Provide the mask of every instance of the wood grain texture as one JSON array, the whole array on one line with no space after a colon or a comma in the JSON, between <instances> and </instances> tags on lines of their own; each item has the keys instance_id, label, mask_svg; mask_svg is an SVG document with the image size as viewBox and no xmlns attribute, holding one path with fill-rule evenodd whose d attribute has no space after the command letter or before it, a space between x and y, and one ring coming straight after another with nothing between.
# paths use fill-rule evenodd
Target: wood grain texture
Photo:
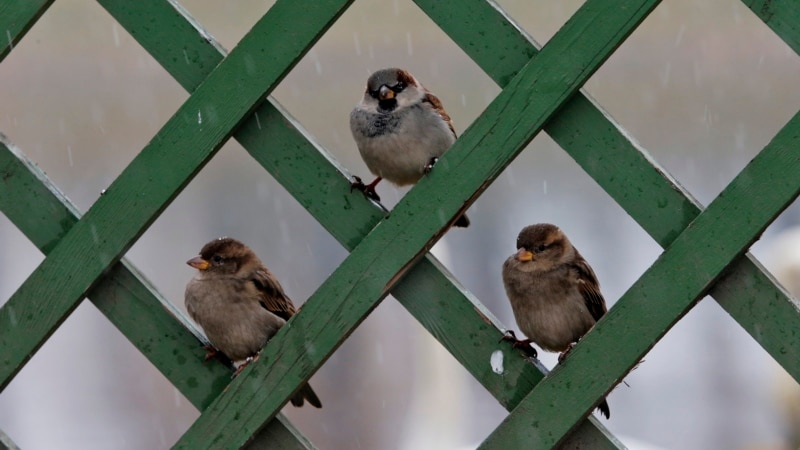
<instances>
[{"instance_id":1,"label":"wood grain texture","mask_svg":"<svg viewBox=\"0 0 800 450\"><path fill-rule=\"evenodd\" d=\"M715 290L721 287L727 287L731 284L730 293L731 297L734 301L731 302L730 308L736 312L731 313L736 316L742 316L737 318L743 326L747 327L744 322L751 324L769 323L762 320L755 322L752 320L748 321L745 316L748 315L754 317L753 313L757 314L759 313L765 319L769 319L787 317L787 314L778 314L777 311L781 308L788 308L789 315L790 319L785 319L787 324L792 325L794 324L792 317L797 315L797 305L791 301L791 299L786 297L785 293L780 292L780 288L776 288L774 282L769 279L766 275L758 271L750 272L757 268L748 266L748 264L757 264L757 262L744 262L743 265L742 276L728 277L718 283L718 287ZM654 223L650 227L651 230L660 226L668 231L664 234L667 238L662 238L667 241L667 243L672 241L683 228L688 224L691 219L699 213L699 208L690 201L685 198L687 197L680 197L680 192L678 192L679 196L675 199L677 203L674 203L682 208L688 204L689 206L684 209L688 210L688 214L667 214L667 212L672 210L672 208L666 208L666 211L656 211L652 206L652 202L645 201L633 202L629 202L627 203L635 205L628 207L635 210L637 208L643 212L631 212L631 215L636 218L648 214L649 214L653 217L649 220ZM600 157L596 157L597 152L593 152L594 154L588 153L588 160L587 164L591 163L597 166L597 167L591 170L587 169L602 185L604 182L603 177L594 175L594 173L602 173L602 163L608 164L612 164L616 161L620 161L612 156L607 156L606 158ZM577 117L572 106L573 103L579 102L585 97L579 95L574 98L576 99L569 102L562 112L557 115L555 119L548 123L546 130L552 134L551 130L554 129L558 130L562 126L554 125L555 122L562 118L568 118L572 115L572 120ZM574 120L575 124L571 127L579 127L578 130L583 130L584 132L575 133L581 135L585 134L590 136L595 139L602 136L602 134L598 134L596 130L592 130L592 125L597 124L601 127L605 125L602 119L598 120ZM425 326L441 340L448 340L446 331L450 328L446 323L434 321L432 321ZM751 288L749 289L753 291L757 290L753 288L753 284L747 277L751 278L756 277L757 281L763 281L763 283L759 283L759 285L763 284L765 291L757 292L755 293L759 298L753 298L752 294L748 297L745 295L741 294L741 290L736 288L741 287ZM760 307L762 303L758 300L760 298L764 299L769 299L771 292L769 292L770 288L774 290L778 293L774 296L774 305L768 308L764 308ZM473 31L473 28L476 33L484 35L485 30L479 28L484 22L476 21L473 26L463 27L467 35ZM370 221L358 223L370 223L374 225L381 216L379 212L373 208L370 208ZM588 101L589 102L582 102L585 104L579 106L588 107L589 112L602 117L602 112ZM353 238L347 242L346 246L352 245L353 246L360 240L361 236L366 233L360 234L362 230L358 230L358 233L352 233ZM489 50L491 51L486 52L488 55L501 56L497 59L513 59L508 57L508 55L498 52ZM349 200L353 197L347 197L343 194L337 191L333 200L339 203L342 203L341 196ZM318 214L324 214L331 208L327 208L327 202L320 202L326 204L318 208ZM652 177L641 177L642 181L636 183L646 183L651 178L656 178L659 176L664 176L664 174L657 173ZM272 109L267 105L261 108L266 110L266 112L273 113L280 110L279 105ZM338 189L343 185L338 179L332 178L331 184ZM507 27L509 22L500 20L495 24L492 25L496 27ZM457 346L452 344L447 345L451 352L462 353ZM767 331L768 335L772 330L785 331L793 328L781 327L769 327L772 329ZM562 143L562 144L568 151L572 148L580 148L580 146L574 143L568 144L566 145ZM676 226L664 226L658 224L671 223L671 218L676 218L675 221L679 224ZM497 70L489 70L491 75L502 70L505 66L499 63L495 64L500 68ZM786 344L785 339L778 338L773 341L778 345ZM623 138L623 148L626 144L629 148L636 144L630 143L620 134ZM655 183L656 187L661 188L665 186L669 189L668 183ZM415 267L414 271L426 265L427 259ZM357 207L365 205L365 202L360 202L356 198L353 204L358 205ZM636 192L632 189L629 189L624 195L624 197L630 197L632 192ZM650 189L645 192L645 195L657 195L652 192L655 189ZM523 46L524 51L529 52L532 47L529 43L528 46ZM787 349L780 347L775 347L779 349L779 353L785 354ZM262 152L262 159L269 160L271 157ZM341 228L334 225L329 225L329 230L333 229L337 230ZM515 71L512 71L510 75L506 75L505 82L508 81ZM518 66L521 67L526 62L529 56L524 58L523 62ZM301 197L305 196L308 197L308 193L301 193L297 194ZM725 302L720 298L717 299L725 308ZM195 71L193 67L191 73L196 75L201 69ZM255 120L252 120L247 124L251 126L257 122ZM747 298L749 301L745 303L737 299ZM789 358L796 364L799 358ZM505 405L504 401L502 396L497 398ZM609 145L610 148L617 149L617 145ZM395 291L399 290L400 286L406 286L404 281ZM334 222L327 220L322 223L328 223L332 224ZM330 176L331 171L325 171L324 173ZM516 399L507 403L512 404L516 403ZM445 288L454 286L451 284L446 284ZM692 214L692 206L696 210L694 214ZM765 330L761 330L758 334L760 336ZM202 78L203 77L198 77L198 85ZM323 151L322 154L322 159L326 159ZM641 222L648 220L642 219L636 219ZM252 144L248 150L250 150L256 144ZM341 231L342 234L350 234L345 231ZM652 166L648 168L658 170L658 167L653 168ZM425 311L430 312L430 308L425 308ZM196 58L192 58L192 63L194 64ZM789 345L789 350L792 350L793 346ZM371 229L371 226L367 226L366 230ZM213 40L208 40L208 42L213 44ZM184 58L183 53L180 53L181 58ZM576 152L570 152L575 157ZM590 129L588 133L585 132L587 128ZM561 133L564 135L568 135L570 133ZM305 163L297 165L302 167ZM606 119L606 122L614 122ZM310 159L316 159L313 155ZM344 172L341 168L338 172ZM659 205L663 202L659 199ZM752 330L750 333L756 336ZM493 36L493 40L496 35L489 34ZM254 151L250 152L256 156ZM406 278L410 279L411 274ZM743 286L736 286L737 283ZM512 32L517 31L512 28ZM642 153L646 158L646 153ZM481 47L479 44L475 47ZM184 67L186 64L184 61L183 63ZM306 144L297 144L301 146ZM659 240L659 242L664 242L663 240ZM145 2L148 3L156 3L154 2ZM219 51L215 54L219 55ZM220 55L218 59L222 59ZM209 69L214 67L211 65ZM608 145L608 141L604 142ZM605 172L609 174L613 172ZM338 173L334 173L334 175L338 175ZM605 185L603 187L608 190ZM652 233L654 231L647 230ZM433 274L435 277L439 275ZM441 339L438 335L442 335ZM459 356L459 360L463 359ZM569 129L569 126L564 128ZM739 295L736 295L738 290ZM162 29L162 27L158 27L157 28ZM196 30L189 30L196 32ZM795 351L796 353L796 347L794 347ZM342 239L337 236L341 241ZM719 295L725 295L724 294L717 294ZM203 64L207 64L205 61ZM618 179L622 179L619 176ZM293 184L290 181L289 184ZM342 189L341 192L345 192ZM464 365L470 365L468 363ZM501 389L499 392L503 392ZM428 264L433 265L434 263ZM418 314L423 314L422 312Z\"/></svg>"},{"instance_id":2,"label":"wood grain texture","mask_svg":"<svg viewBox=\"0 0 800 450\"><path fill-rule=\"evenodd\" d=\"M785 42L798 54L800 54L800 3L793 0L741 0L749 8Z\"/></svg>"},{"instance_id":3,"label":"wood grain texture","mask_svg":"<svg viewBox=\"0 0 800 450\"><path fill-rule=\"evenodd\" d=\"M534 61L526 66L442 158L434 171L418 183L394 209L389 217L380 222L305 304L302 311L276 335L272 345L268 345L257 362L231 385L193 425L175 447L182 448L236 447L244 443L243 436L249 436L276 412L292 393L287 387L308 378L328 357L388 292L442 235L443 231L527 144L562 103L574 93L658 2L627 3L623 14L618 5L589 0L551 40ZM564 52L572 52L571 58L563 58ZM604 27L590 26L602 22Z\"/></svg>"},{"instance_id":4,"label":"wood grain texture","mask_svg":"<svg viewBox=\"0 0 800 450\"><path fill-rule=\"evenodd\" d=\"M320 12L311 19L306 8L289 1L278 1L253 28L166 124L82 218L53 249L49 255L0 310L0 346L6 350L0 360L0 387L4 387L30 356L74 308L98 279L132 244L214 154L245 116L251 112L277 84L296 62L341 13L348 2L316 2ZM301 16L308 27L290 34L294 39L286 40L286 24ZM253 58L252 54L272 54L274 58Z\"/></svg>"},{"instance_id":5,"label":"wood grain texture","mask_svg":"<svg viewBox=\"0 0 800 450\"><path fill-rule=\"evenodd\" d=\"M700 204L663 168L587 95L578 92L545 127L545 131L635 220L663 247L668 247L702 210ZM791 330L800 329L800 308L796 299L786 293L760 265L749 253L746 258L740 259L731 270L737 276L726 276L709 293L766 351L800 383L800 340L792 339ZM463 0L460 4L461 13L471 18L466 21L470 26L464 27L441 3L434 0L415 0L418 5L472 58L500 85L522 67L531 54L538 54L537 44L517 26L494 3L481 0ZM783 3L771 5L782 12L779 22L775 14L758 13L761 18L772 18L767 23L797 52L800 44L791 31L800 28L800 14L789 13L798 5ZM492 36L492 42L506 51L489 51L484 36ZM782 326L774 326L771 321L777 317Z\"/></svg>"},{"instance_id":6,"label":"wood grain texture","mask_svg":"<svg viewBox=\"0 0 800 450\"><path fill-rule=\"evenodd\" d=\"M203 411L230 381L231 371L220 364L204 361L204 351L199 343L206 340L183 316L181 312L159 294L124 258L111 269L88 295L92 302L126 337L195 407ZM76 208L49 180L44 174L4 137L0 136L0 178L3 182L0 192L0 209L45 255L79 218ZM270 422L257 437L257 442L262 442L262 434L285 448L305 449L314 448L280 413L276 419Z\"/></svg>"},{"instance_id":7,"label":"wood grain texture","mask_svg":"<svg viewBox=\"0 0 800 450\"><path fill-rule=\"evenodd\" d=\"M280 104L271 98L255 112L253 117L238 129L234 138L266 169L348 250L352 250L386 213L360 194L350 192L349 175L302 127ZM443 267L429 254L392 293L507 409L513 408L542 377L544 367L532 365L506 343L499 344L502 328L491 316L463 287L455 285L449 274L438 272ZM188 76L183 70L183 62L175 60L173 51L162 49L161 36L140 32L141 23L133 19L142 15L150 16L157 12L153 7L116 1L102 0L104 6L188 91L199 85L199 75ZM169 21L162 18L161 27L184 30L180 37L172 36L175 47L184 49L193 55L202 55L205 62L195 66L194 70L210 72L210 67L223 57L220 47L197 38L197 28L171 22L181 20L179 14L173 14ZM594 448L616 448L620 446L601 425L590 418L575 435L575 441ZM487 372L490 354L498 350L505 354L505 373L501 376ZM457 320L433 320L455 309L466 313ZM460 343L469 341L481 346L481 351L465 351ZM421 298L446 299L446 306L433 305L429 302L417 302ZM426 280L418 284L417 279Z\"/></svg>"},{"instance_id":8,"label":"wood grain texture","mask_svg":"<svg viewBox=\"0 0 800 450\"><path fill-rule=\"evenodd\" d=\"M800 156L796 151L800 142L800 114L799 112L670 246L570 353L569 357L532 391L529 395L484 442L480 448L518 448L523 445L533 448L548 448L554 445L570 431L571 425L584 414L622 378L695 303L705 295L718 277L758 239L763 230L800 194ZM599 357L596 352L613 348L614 352L605 352Z\"/></svg>"},{"instance_id":9,"label":"wood grain texture","mask_svg":"<svg viewBox=\"0 0 800 450\"><path fill-rule=\"evenodd\" d=\"M53 0L27 0L25 1L6 1L0 2L0 63L9 54L27 32L36 22L39 18L49 7L53 2Z\"/></svg>"}]
</instances>

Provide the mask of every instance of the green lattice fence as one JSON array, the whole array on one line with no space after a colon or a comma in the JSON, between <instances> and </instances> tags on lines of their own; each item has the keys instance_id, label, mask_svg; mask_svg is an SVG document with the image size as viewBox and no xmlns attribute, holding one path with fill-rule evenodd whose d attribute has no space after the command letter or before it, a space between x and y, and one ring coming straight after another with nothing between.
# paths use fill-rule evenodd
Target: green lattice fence
<instances>
[{"instance_id":1,"label":"green lattice fence","mask_svg":"<svg viewBox=\"0 0 800 450\"><path fill-rule=\"evenodd\" d=\"M47 257L0 310L0 389L4 387L83 299L87 298L203 413L175 446L183 448L240 447L249 442L294 448L312 447L279 412L297 386L309 378L387 294L392 293L511 414L484 442L483 448L547 448L569 436L570 441L588 448L614 448L621 445L587 413L698 300L708 293L796 379L800 381L800 308L745 251L800 191L800 116L795 116L705 210L578 89L660 2L588 0L540 51L494 4L481 0L442 1L418 0L417 4L503 89L430 174L401 200L389 215L351 190L346 172L273 100L263 100L352 2L279 0L227 56L180 7L167 0L144 1L98 0L102 5L191 95L89 210L82 216L18 149L4 139L0 146L0 209ZM467 208L541 129L545 131L666 250L562 364L547 377L498 338L503 334L494 318L427 251L444 234L447 223ZM264 351L259 362L228 386L229 372L220 365L203 364L194 329L121 257L231 136L237 140L351 253ZM0 30L7 30L0 52L4 58L52 2L30 0L0 3ZM796 52L800 49L800 7L792 1L744 2ZM505 377L493 373L486 362L497 348L505 352ZM314 342L315 353L305 351L305 342ZM432 199L439 213L430 213Z\"/></svg>"}]
</instances>

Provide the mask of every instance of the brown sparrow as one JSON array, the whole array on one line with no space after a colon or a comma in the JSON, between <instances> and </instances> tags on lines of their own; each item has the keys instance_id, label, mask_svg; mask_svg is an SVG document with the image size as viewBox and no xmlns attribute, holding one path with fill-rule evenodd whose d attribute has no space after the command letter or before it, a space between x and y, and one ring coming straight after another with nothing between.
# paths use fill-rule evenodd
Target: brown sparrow
<instances>
[{"instance_id":1,"label":"brown sparrow","mask_svg":"<svg viewBox=\"0 0 800 450\"><path fill-rule=\"evenodd\" d=\"M297 310L275 277L263 264L251 249L239 241L231 238L219 238L208 243L200 250L200 255L189 260L188 264L199 271L187 284L185 294L185 305L191 318L201 326L213 347L234 362L243 361L234 374L238 375L245 366L256 359L260 351ZM317 408L321 408L321 402L307 383L300 387L291 400L293 406L302 406L305 400Z\"/></svg>"},{"instance_id":2,"label":"brown sparrow","mask_svg":"<svg viewBox=\"0 0 800 450\"><path fill-rule=\"evenodd\" d=\"M397 68L390 68L376 71L368 78L365 92L361 101L350 113L350 127L360 153L369 170L378 177L367 186L356 176L352 187L360 189L369 197L380 201L374 187L384 178L399 186L415 184L422 176L430 171L440 156L445 153L455 141L457 137L451 120L439 99L425 88L407 71ZM453 225L461 227L469 226L469 219L463 214Z\"/></svg>"},{"instance_id":3,"label":"brown sparrow","mask_svg":"<svg viewBox=\"0 0 800 450\"><path fill-rule=\"evenodd\" d=\"M592 328L607 311L604 298L600 292L598 279L592 269L559 228L551 224L538 224L524 227L518 235L516 246L518 250L504 262L502 271L503 283L519 328L529 339L517 340L512 331L506 339L514 342L514 347L519 347L536 357L536 351L530 345L531 341L546 351L560 352L559 361L563 359L575 343ZM611 415L605 398L597 407L607 419Z\"/></svg>"}]
</instances>

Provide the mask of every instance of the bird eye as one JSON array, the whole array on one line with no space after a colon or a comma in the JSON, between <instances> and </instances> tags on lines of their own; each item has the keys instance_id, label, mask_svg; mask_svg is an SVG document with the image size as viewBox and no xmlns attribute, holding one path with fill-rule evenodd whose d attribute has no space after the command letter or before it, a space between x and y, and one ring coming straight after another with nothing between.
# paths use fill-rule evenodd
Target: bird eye
<instances>
[{"instance_id":1,"label":"bird eye","mask_svg":"<svg viewBox=\"0 0 800 450\"><path fill-rule=\"evenodd\" d=\"M391 89L396 93L400 93L401 92L405 89L406 85L406 84L402 82L398 82L398 83L394 85Z\"/></svg>"},{"instance_id":2,"label":"bird eye","mask_svg":"<svg viewBox=\"0 0 800 450\"><path fill-rule=\"evenodd\" d=\"M546 248L546 246L542 244L537 247L536 246L536 251L539 252L541 252L545 250Z\"/></svg>"},{"instance_id":3,"label":"bird eye","mask_svg":"<svg viewBox=\"0 0 800 450\"><path fill-rule=\"evenodd\" d=\"M373 98L377 99L379 95L379 91L377 90L368 90L369 95Z\"/></svg>"},{"instance_id":4,"label":"bird eye","mask_svg":"<svg viewBox=\"0 0 800 450\"><path fill-rule=\"evenodd\" d=\"M219 263L221 262L223 258L221 256L217 255L215 255L214 257L213 255L212 261L215 263Z\"/></svg>"}]
</instances>

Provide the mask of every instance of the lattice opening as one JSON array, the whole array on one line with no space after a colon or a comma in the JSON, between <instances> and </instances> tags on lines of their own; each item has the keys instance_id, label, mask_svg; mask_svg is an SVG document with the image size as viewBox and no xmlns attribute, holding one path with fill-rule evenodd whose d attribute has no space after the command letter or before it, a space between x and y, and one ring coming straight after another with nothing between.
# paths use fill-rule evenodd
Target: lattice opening
<instances>
[{"instance_id":1,"label":"lattice opening","mask_svg":"<svg viewBox=\"0 0 800 450\"><path fill-rule=\"evenodd\" d=\"M759 269L757 263L744 257L726 268L797 195L797 161L787 149L794 148L798 119L793 119L702 214L636 147L581 95L565 102L657 2L641 1L636 9L603 10L598 0L587 1L528 66L526 62L536 52L508 26L496 21L501 16L481 2L468 4L458 13L490 16L496 29L488 30L459 27L429 3L419 2L500 84L507 87L465 133L445 159L444 167L425 179L399 202L388 220L366 203L351 203L344 197L352 224L337 223L329 205L347 191L347 181L290 121L263 107L277 135L274 143L287 144L308 165L337 181L335 189L310 191L296 181L299 165L280 165L282 145L273 145L267 155L257 146L252 120L236 131L248 149L351 253L313 295L301 313L266 350L262 361L214 400L228 381L220 366L202 366L188 356L198 353L191 333L157 306L163 299L121 264L105 272L215 152L226 137L288 70L297 54L304 53L347 3L318 5L328 9L309 14L303 6L279 1L216 69L220 57L196 48L186 54L188 68L177 69L174 49L161 49L161 36L132 32L191 90L201 85L85 217L67 232L74 219L56 206L63 228L30 235L49 255L0 311L0 319L8 322L10 305L28 314L32 309L31 298L46 298L51 313L35 322L25 313L26 329L0 330L0 344L11 350L0 363L0 381L4 386L83 295L105 273L109 275L89 294L103 311L203 413L178 444L189 447L225 442L241 446L275 415L294 387L312 374L385 295L387 285L402 304L457 357L512 414L486 439L483 446L552 445L579 423L579 429L569 437L609 448L615 445L594 420L580 422L596 400L687 312L709 283L720 281L709 290L720 304L789 371L797 376L797 349L780 334L795 327L799 310ZM486 361L465 356L453 342L473 347L481 354L496 350L500 324L432 257L416 260L414 252L434 244L442 224L425 218L408 232L416 208L435 193L439 209L454 217L463 199L481 191L543 126L666 250L620 300L620 305L581 342L565 366L543 381L535 369L518 358L507 358L519 378L512 387L475 365ZM248 51L265 50L256 36L270 37L280 24L279 15L302 15L307 21L278 66L248 59ZM36 179L43 176L13 169L22 163L2 153L7 165L3 179L24 198L40 197L31 210L55 201ZM168 30L197 46L201 37L165 4L146 4L162 23L154 30ZM785 4L752 8L794 48L799 48L785 24L791 17ZM139 183L133 193L146 199L137 204L127 196L138 172L158 171L166 160L159 155L167 141L174 158L157 187ZM293 446L309 446L280 415L256 436L256 444L271 432ZM128 309L148 318L134 325L111 299L121 285L130 290ZM489 33L515 54L489 54L473 40ZM174 347L188 368L178 368L153 349L154 339ZM298 348L287 346L280 363L269 365L282 353L277 344L307 342L312 335L320 353L297 354ZM271 84L263 87L235 67L244 63L260 65ZM103 0L125 26L132 29L141 25L128 10ZM226 111L204 129L191 121L196 111L215 112L215 107ZM49 5L19 4L17 12L27 24ZM4 211L16 224L25 213L2 195ZM127 220L114 223L114 203L116 207L139 206L123 212ZM17 23L7 26L9 42L25 33ZM60 274L53 268L72 256L77 259ZM614 352L598 359L598 350L623 342ZM438 306L417 295L419 289L440 301ZM653 320L648 328L635 321L637 314ZM520 122L498 121L498 116L507 112ZM773 184L751 182L771 176L782 182ZM626 176L614 166L626 167L639 178ZM590 151L601 141L608 155ZM756 297L766 302L754 310L750 301ZM549 415L555 403L571 406ZM225 89L232 79L239 80L235 91ZM270 391L251 383L258 376ZM102 239L89 239L99 225ZM333 316L338 328L322 326ZM480 153L483 144L497 153ZM594 367L597 377L582 376ZM364 262L370 262L368 276L364 277ZM218 92L230 94L221 103ZM700 242L706 251L694 253ZM657 301L646 303L654 291ZM627 338L638 332L639 342ZM762 327L774 320L778 327Z\"/></svg>"}]
</instances>

